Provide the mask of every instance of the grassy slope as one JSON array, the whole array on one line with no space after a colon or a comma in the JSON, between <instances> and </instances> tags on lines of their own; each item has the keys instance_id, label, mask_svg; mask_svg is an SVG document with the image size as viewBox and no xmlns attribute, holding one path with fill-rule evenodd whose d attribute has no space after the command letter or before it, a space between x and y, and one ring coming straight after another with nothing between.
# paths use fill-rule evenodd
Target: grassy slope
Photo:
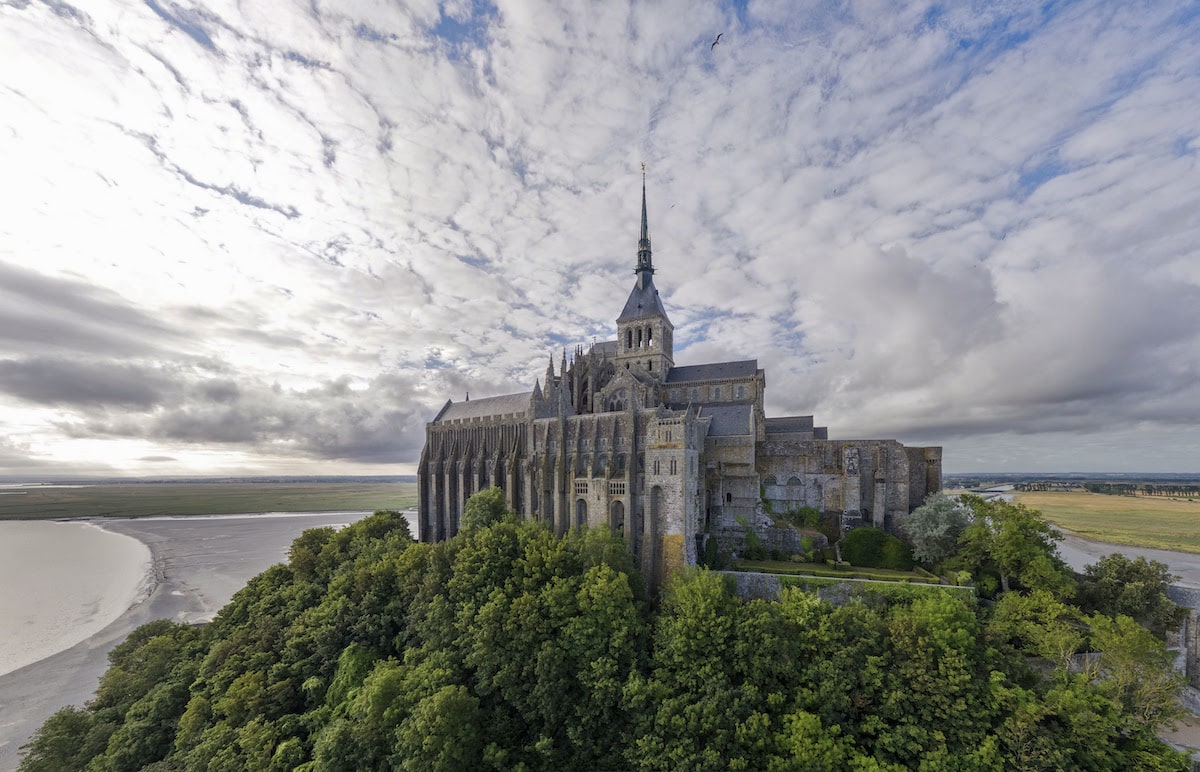
<instances>
[{"instance_id":1,"label":"grassy slope","mask_svg":"<svg viewBox=\"0 0 1200 772\"><path fill-rule=\"evenodd\" d=\"M115 483L76 488L29 488L24 495L0 495L0 519L36 519L103 516L128 517L159 515L226 514L274 511L313 511L400 509L416 505L416 483L260 483L222 482L218 483Z\"/></svg>"},{"instance_id":2,"label":"grassy slope","mask_svg":"<svg viewBox=\"0 0 1200 772\"><path fill-rule=\"evenodd\" d=\"M1083 537L1111 543L1200 553L1200 500L1174 499L1159 497L1104 495L1081 492L1033 492L1017 494L1017 501L1042 512L1048 520Z\"/></svg>"}]
</instances>

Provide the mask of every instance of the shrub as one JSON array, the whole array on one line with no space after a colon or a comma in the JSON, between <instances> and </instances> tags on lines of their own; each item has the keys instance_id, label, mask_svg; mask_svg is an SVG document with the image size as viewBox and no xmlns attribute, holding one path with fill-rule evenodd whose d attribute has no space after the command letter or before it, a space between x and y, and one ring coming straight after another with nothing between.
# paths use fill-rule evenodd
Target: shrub
<instances>
[{"instance_id":1,"label":"shrub","mask_svg":"<svg viewBox=\"0 0 1200 772\"><path fill-rule=\"evenodd\" d=\"M882 558L879 567L902 571L911 571L914 566L912 551L908 544L894 536L889 535L882 547Z\"/></svg>"},{"instance_id":2,"label":"shrub","mask_svg":"<svg viewBox=\"0 0 1200 772\"><path fill-rule=\"evenodd\" d=\"M888 534L881 529L872 527L860 527L849 531L843 539L841 546L841 554L843 560L855 566L872 567L879 567L883 559L883 548L888 538Z\"/></svg>"}]
</instances>

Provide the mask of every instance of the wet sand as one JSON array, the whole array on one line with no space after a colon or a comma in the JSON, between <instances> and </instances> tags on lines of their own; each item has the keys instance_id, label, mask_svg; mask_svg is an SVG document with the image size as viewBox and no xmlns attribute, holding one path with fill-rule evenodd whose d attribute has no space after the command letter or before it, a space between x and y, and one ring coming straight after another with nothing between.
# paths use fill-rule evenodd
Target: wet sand
<instances>
[{"instance_id":1,"label":"wet sand","mask_svg":"<svg viewBox=\"0 0 1200 772\"><path fill-rule=\"evenodd\" d=\"M93 523L77 521L4 521L0 523L0 631L0 677L77 644L109 625L130 607L146 597L153 587L152 552L138 539L103 529Z\"/></svg>"},{"instance_id":2,"label":"wet sand","mask_svg":"<svg viewBox=\"0 0 1200 772\"><path fill-rule=\"evenodd\" d=\"M1181 577L1175 584L1181 587L1200 589L1200 554L1110 544L1082 539L1061 528L1064 534L1064 539L1059 545L1059 551L1065 562L1075 571L1082 572L1086 565L1094 564L1107 554L1118 552L1132 559L1143 557L1149 560L1156 560L1167 565L1171 572Z\"/></svg>"},{"instance_id":3,"label":"wet sand","mask_svg":"<svg viewBox=\"0 0 1200 772\"><path fill-rule=\"evenodd\" d=\"M292 541L308 528L346 524L361 518L366 512L338 513L160 518L94 521L111 531L136 538L150 548L157 582L148 598L135 605L97 633L66 650L0 677L0 771L11 772L19 763L20 747L47 718L64 705L82 705L93 696L99 679L107 668L107 653L138 626L163 617L180 622L206 622L251 578L275 563L284 561Z\"/></svg>"}]
</instances>

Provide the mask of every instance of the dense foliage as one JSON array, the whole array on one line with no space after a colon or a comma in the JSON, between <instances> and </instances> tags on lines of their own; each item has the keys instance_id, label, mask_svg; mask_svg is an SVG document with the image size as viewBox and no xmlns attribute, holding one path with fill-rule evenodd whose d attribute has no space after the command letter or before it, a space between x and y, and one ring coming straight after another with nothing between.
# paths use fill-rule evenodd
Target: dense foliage
<instances>
[{"instance_id":1,"label":"dense foliage","mask_svg":"<svg viewBox=\"0 0 1200 772\"><path fill-rule=\"evenodd\" d=\"M381 513L341 530L313 529L294 542L289 561L258 576L205 628L157 622L140 629L114 652L96 698L85 710L64 709L47 721L29 746L21 770L240 770L683 769L822 770L1191 769L1184 758L1156 740L1153 731L1174 715L1176 680L1160 642L1127 616L1086 615L1048 590L1006 593L992 609L938 589L833 603L787 587L778 601L739 599L721 574L698 569L673 579L652 607L623 541L602 528L555 538L543 526L499 515L482 502L474 526L446 543L414 544L400 515ZM981 554L1015 577L1027 575L1000 550Z\"/></svg>"},{"instance_id":2,"label":"dense foliage","mask_svg":"<svg viewBox=\"0 0 1200 772\"><path fill-rule=\"evenodd\" d=\"M855 566L884 568L893 570L908 571L912 569L914 564L912 551L908 544L879 528L871 527L860 527L849 531L841 541L841 555L843 560Z\"/></svg>"}]
</instances>

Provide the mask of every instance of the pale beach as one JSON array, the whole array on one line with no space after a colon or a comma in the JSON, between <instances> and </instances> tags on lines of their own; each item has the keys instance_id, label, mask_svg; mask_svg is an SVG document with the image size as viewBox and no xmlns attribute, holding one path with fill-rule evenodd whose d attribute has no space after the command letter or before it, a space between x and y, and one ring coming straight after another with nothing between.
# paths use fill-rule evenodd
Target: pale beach
<instances>
[{"instance_id":1,"label":"pale beach","mask_svg":"<svg viewBox=\"0 0 1200 772\"><path fill-rule=\"evenodd\" d=\"M136 539L85 522L21 521L0 523L0 676L69 648L103 629L128 609L148 595L153 585L151 552L146 545Z\"/></svg>"},{"instance_id":2,"label":"pale beach","mask_svg":"<svg viewBox=\"0 0 1200 772\"><path fill-rule=\"evenodd\" d=\"M13 521L0 523L0 540L4 541L3 602L15 617L1 617L4 662L14 669L0 673L0 772L16 769L21 747L46 718L64 705L82 705L91 698L107 665L107 653L138 626L160 618L194 624L210 620L249 579L276 563L285 561L291 542L307 528L342 526L365 516L368 512L327 512L144 518L62 522ZM32 612L34 603L44 606L46 614ZM19 556L9 565L8 554Z\"/></svg>"}]
</instances>

